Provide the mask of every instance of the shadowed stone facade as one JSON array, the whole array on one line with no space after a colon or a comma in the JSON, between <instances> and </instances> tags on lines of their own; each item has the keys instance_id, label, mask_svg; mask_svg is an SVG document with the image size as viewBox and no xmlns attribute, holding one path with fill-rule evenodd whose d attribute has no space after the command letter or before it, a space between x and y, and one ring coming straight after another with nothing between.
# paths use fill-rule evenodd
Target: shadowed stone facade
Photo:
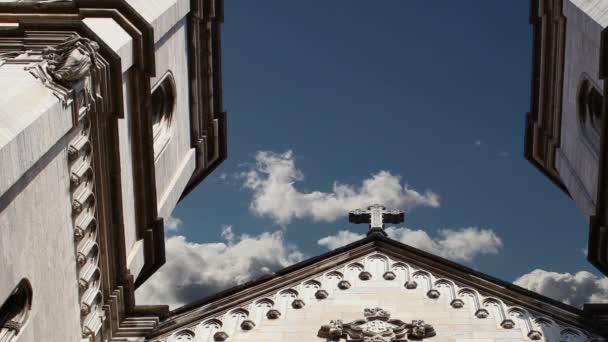
<instances>
[{"instance_id":1,"label":"shadowed stone facade","mask_svg":"<svg viewBox=\"0 0 608 342\"><path fill-rule=\"evenodd\" d=\"M0 166L0 315L0 341L143 341L167 312L166 307L137 307L134 298L134 290L165 262L163 219L168 217L178 202L226 157L225 114L222 110L219 29L222 19L222 2L218 0L131 0L105 1L76 0L72 1L0 1Z\"/></svg>"},{"instance_id":2,"label":"shadowed stone facade","mask_svg":"<svg viewBox=\"0 0 608 342\"><path fill-rule=\"evenodd\" d=\"M608 144L608 122L605 118L608 109L605 82L608 72L606 54L608 46L608 14L608 0L552 0L548 1L532 0L530 18L533 29L533 49L531 87L531 108L526 119L525 144L524 156L569 196L580 209L589 222L588 260L608 275L607 194L608 188L606 181Z\"/></svg>"}]
</instances>

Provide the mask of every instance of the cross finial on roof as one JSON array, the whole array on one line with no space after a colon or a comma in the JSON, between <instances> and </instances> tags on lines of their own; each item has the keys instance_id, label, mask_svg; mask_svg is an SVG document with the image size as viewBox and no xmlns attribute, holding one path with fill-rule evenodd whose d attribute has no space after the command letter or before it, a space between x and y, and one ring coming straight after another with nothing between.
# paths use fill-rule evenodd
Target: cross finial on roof
<instances>
[{"instance_id":1,"label":"cross finial on roof","mask_svg":"<svg viewBox=\"0 0 608 342\"><path fill-rule=\"evenodd\" d=\"M396 224L404 221L404 212L401 210L388 210L383 205L375 204L370 206L365 210L358 209L354 210L349 213L349 221L356 224L363 223L369 223L369 228L368 235L375 233L379 233L386 236L386 232L384 230L384 223L391 223Z\"/></svg>"}]
</instances>

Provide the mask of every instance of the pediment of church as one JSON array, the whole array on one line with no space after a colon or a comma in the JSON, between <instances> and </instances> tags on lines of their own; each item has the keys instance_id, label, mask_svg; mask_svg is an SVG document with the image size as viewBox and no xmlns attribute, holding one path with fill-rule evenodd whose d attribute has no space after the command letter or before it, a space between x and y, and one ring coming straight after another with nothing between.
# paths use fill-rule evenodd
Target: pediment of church
<instances>
[{"instance_id":1,"label":"pediment of church","mask_svg":"<svg viewBox=\"0 0 608 342\"><path fill-rule=\"evenodd\" d=\"M350 245L279 271L275 275L237 287L177 310L159 328L151 341L301 341L346 341L379 342L418 340L438 341L599 341L603 339L594 333L593 323L586 320L579 310L451 262L378 235L373 235Z\"/></svg>"}]
</instances>

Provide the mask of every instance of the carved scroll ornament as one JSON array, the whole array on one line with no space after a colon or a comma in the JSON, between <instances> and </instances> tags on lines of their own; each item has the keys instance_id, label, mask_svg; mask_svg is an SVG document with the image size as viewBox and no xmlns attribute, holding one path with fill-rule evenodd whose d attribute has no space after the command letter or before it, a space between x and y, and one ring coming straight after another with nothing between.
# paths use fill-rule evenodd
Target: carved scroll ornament
<instances>
[{"instance_id":1,"label":"carved scroll ornament","mask_svg":"<svg viewBox=\"0 0 608 342\"><path fill-rule=\"evenodd\" d=\"M318 333L319 337L328 339L332 341L339 341L341 338L349 341L374 342L394 342L407 341L409 339L419 340L425 338L435 336L435 331L433 327L421 320L413 320L410 324L397 319L390 319L390 313L380 308L365 308L364 313L365 319L357 320L350 323L343 323L342 320L333 320L328 324L321 327Z\"/></svg>"}]
</instances>

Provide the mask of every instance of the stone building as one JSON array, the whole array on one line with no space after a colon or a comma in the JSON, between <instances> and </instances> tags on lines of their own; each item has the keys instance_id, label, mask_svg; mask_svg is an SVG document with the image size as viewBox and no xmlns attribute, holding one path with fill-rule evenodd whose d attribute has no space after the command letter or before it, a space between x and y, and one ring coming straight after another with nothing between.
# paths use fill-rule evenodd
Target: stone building
<instances>
[{"instance_id":1,"label":"stone building","mask_svg":"<svg viewBox=\"0 0 608 342\"><path fill-rule=\"evenodd\" d=\"M222 0L0 0L0 342L65 341L311 341L395 341L418 340L454 341L602 341L608 326L589 310L585 312L386 238L383 222L400 223L404 213L377 206L351 212L351 222L370 224L367 238L172 311L163 306L143 306L135 304L134 293L165 261L163 223L177 204L226 157L226 118L222 103L220 36L223 8ZM586 201L602 181L578 184L573 177L599 176L602 159L591 165L593 154L585 155L576 149L597 149L602 156L605 125L596 109L603 100L599 57L602 34L603 6L608 7L608 0L533 1L536 49L533 103L528 122L528 157L575 199L601 228L602 217L599 213L603 197L596 189L597 201ZM583 119L561 119L561 85L574 80L573 74L585 75L576 99L585 105ZM581 130L578 136L562 135L561 124ZM583 51L578 38L568 41L568 34L585 37Z\"/></svg>"},{"instance_id":2,"label":"stone building","mask_svg":"<svg viewBox=\"0 0 608 342\"><path fill-rule=\"evenodd\" d=\"M169 216L177 203L226 157L226 118L222 105L219 25L222 21L222 0L137 0L5 1L0 2L0 302L0 341L123 341L132 336L141 337L156 327L166 308L135 306L133 291L165 262L163 219Z\"/></svg>"},{"instance_id":3,"label":"stone building","mask_svg":"<svg viewBox=\"0 0 608 342\"><path fill-rule=\"evenodd\" d=\"M604 119L607 113L605 81L608 76L608 0L532 0L530 18L533 28L533 47L531 108L526 120L525 157L569 196L573 199L589 222L588 260L608 276L608 150L608 120Z\"/></svg>"}]
</instances>

